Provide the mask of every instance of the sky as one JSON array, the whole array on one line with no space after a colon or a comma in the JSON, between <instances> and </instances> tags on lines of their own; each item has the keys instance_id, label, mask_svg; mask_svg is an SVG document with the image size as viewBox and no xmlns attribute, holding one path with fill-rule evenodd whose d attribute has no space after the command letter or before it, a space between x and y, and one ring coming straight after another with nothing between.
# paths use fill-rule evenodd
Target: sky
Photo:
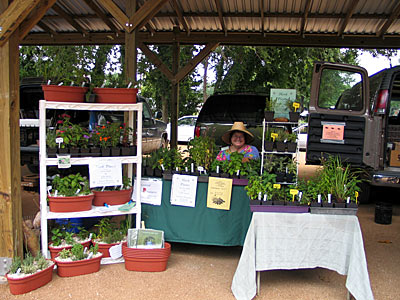
<instances>
[{"instance_id":1,"label":"sky","mask_svg":"<svg viewBox=\"0 0 400 300\"><path fill-rule=\"evenodd\" d=\"M364 67L368 72L369 76L374 74L379 71L385 68L388 68L400 65L400 52L398 52L399 54L390 60L384 56L380 56L375 58L369 53L365 52L363 52L363 54L359 56L360 66Z\"/></svg>"}]
</instances>

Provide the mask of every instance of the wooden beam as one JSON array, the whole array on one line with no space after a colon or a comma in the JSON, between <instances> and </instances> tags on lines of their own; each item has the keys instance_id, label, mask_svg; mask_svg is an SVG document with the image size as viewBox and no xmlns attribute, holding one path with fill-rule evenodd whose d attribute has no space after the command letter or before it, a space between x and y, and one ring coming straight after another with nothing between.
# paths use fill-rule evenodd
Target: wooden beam
<instances>
[{"instance_id":1,"label":"wooden beam","mask_svg":"<svg viewBox=\"0 0 400 300\"><path fill-rule=\"evenodd\" d=\"M129 33L125 33L125 68L126 66L125 78L127 82L131 82L135 85L137 81L137 42L136 40L137 30ZM136 12L136 8L137 4L136 0L127 2L126 12L128 16L132 15Z\"/></svg>"},{"instance_id":2,"label":"wooden beam","mask_svg":"<svg viewBox=\"0 0 400 300\"><path fill-rule=\"evenodd\" d=\"M190 34L190 29L184 17L183 16L182 10L180 6L177 2L176 0L172 0L172 4L176 13L177 13L178 19L179 21L185 29L185 30L189 36Z\"/></svg>"},{"instance_id":3,"label":"wooden beam","mask_svg":"<svg viewBox=\"0 0 400 300\"><path fill-rule=\"evenodd\" d=\"M5 11L2 12L0 16L0 46L4 45L4 44L12 34L15 31L28 15L41 0L13 0L8 6Z\"/></svg>"},{"instance_id":4,"label":"wooden beam","mask_svg":"<svg viewBox=\"0 0 400 300\"><path fill-rule=\"evenodd\" d=\"M58 4L54 4L52 8L59 16L63 18L68 22L79 32L86 36L89 34L88 31L81 27L73 18L73 17L66 12L65 12L63 8L61 8Z\"/></svg>"},{"instance_id":5,"label":"wooden beam","mask_svg":"<svg viewBox=\"0 0 400 300\"><path fill-rule=\"evenodd\" d=\"M138 43L138 46L146 56L146 57L150 59L150 60L170 81L174 80L174 76L167 66L160 60L158 56L151 51L146 45L142 43Z\"/></svg>"},{"instance_id":6,"label":"wooden beam","mask_svg":"<svg viewBox=\"0 0 400 300\"><path fill-rule=\"evenodd\" d=\"M45 1L41 1L34 9L27 19L20 25L19 32L19 40L23 40L25 37L30 31L42 18L48 10L48 9L52 7L56 0L47 0Z\"/></svg>"},{"instance_id":7,"label":"wooden beam","mask_svg":"<svg viewBox=\"0 0 400 300\"><path fill-rule=\"evenodd\" d=\"M196 68L197 65L201 62L213 51L218 47L219 43L209 43L193 58L176 74L174 82L178 83L184 78L192 71Z\"/></svg>"},{"instance_id":8,"label":"wooden beam","mask_svg":"<svg viewBox=\"0 0 400 300\"><path fill-rule=\"evenodd\" d=\"M116 33L117 34L122 33L122 31L115 27L115 26L110 20L104 12L96 5L94 1L90 0L83 0L96 14L110 29L112 31Z\"/></svg>"},{"instance_id":9,"label":"wooden beam","mask_svg":"<svg viewBox=\"0 0 400 300\"><path fill-rule=\"evenodd\" d=\"M354 0L349 4L349 8L345 19L342 23L337 35L340 36L342 36L344 31L346 28L348 24L348 23L352 17L354 13L355 9L359 2L359 0Z\"/></svg>"},{"instance_id":10,"label":"wooden beam","mask_svg":"<svg viewBox=\"0 0 400 300\"><path fill-rule=\"evenodd\" d=\"M44 23L45 22L40 21L36 24L40 27L45 31L52 37L56 36L57 34L58 36L58 32L57 32L53 30Z\"/></svg>"},{"instance_id":11,"label":"wooden beam","mask_svg":"<svg viewBox=\"0 0 400 300\"><path fill-rule=\"evenodd\" d=\"M126 31L130 31L128 26L129 22L129 19L125 14L113 1L107 0L96 0L117 20L117 21Z\"/></svg>"},{"instance_id":12,"label":"wooden beam","mask_svg":"<svg viewBox=\"0 0 400 300\"><path fill-rule=\"evenodd\" d=\"M225 24L223 15L222 6L220 2L220 0L215 0L216 5L218 14L218 16L221 26L223 33L224 31L225 37L227 34L227 29Z\"/></svg>"},{"instance_id":13,"label":"wooden beam","mask_svg":"<svg viewBox=\"0 0 400 300\"><path fill-rule=\"evenodd\" d=\"M381 28L377 33L378 38L379 37L383 37L383 36L387 31L389 28L393 23L393 22L397 20L400 14L400 2L398 2L396 7L394 9L388 20L387 20Z\"/></svg>"},{"instance_id":14,"label":"wooden beam","mask_svg":"<svg viewBox=\"0 0 400 300\"><path fill-rule=\"evenodd\" d=\"M175 81L176 82L171 82L171 118L170 135L171 133L170 142L170 148L177 148L177 122L179 114L179 82ZM175 77L179 69L180 45L178 41L173 41L172 48L172 72ZM174 34L178 34L179 30L176 26L174 29Z\"/></svg>"},{"instance_id":15,"label":"wooden beam","mask_svg":"<svg viewBox=\"0 0 400 300\"><path fill-rule=\"evenodd\" d=\"M7 257L11 258L17 256L23 257L22 212L21 189L20 147L19 112L19 49L18 28L14 28L0 48L0 59L1 63L0 76L0 171L0 257ZM9 0L0 0L0 13L3 12L2 8L7 7Z\"/></svg>"},{"instance_id":16,"label":"wooden beam","mask_svg":"<svg viewBox=\"0 0 400 300\"><path fill-rule=\"evenodd\" d=\"M307 2L306 2L303 15L301 19L301 22L299 34L303 37L305 28L306 21L307 22L310 9L312 1L311 0L307 0Z\"/></svg>"},{"instance_id":17,"label":"wooden beam","mask_svg":"<svg viewBox=\"0 0 400 300\"><path fill-rule=\"evenodd\" d=\"M129 31L135 30L137 28L141 29L140 28L145 25L148 21L156 15L164 4L170 0L147 0L144 5L140 7L138 11L132 16L130 17L129 22Z\"/></svg>"}]
</instances>

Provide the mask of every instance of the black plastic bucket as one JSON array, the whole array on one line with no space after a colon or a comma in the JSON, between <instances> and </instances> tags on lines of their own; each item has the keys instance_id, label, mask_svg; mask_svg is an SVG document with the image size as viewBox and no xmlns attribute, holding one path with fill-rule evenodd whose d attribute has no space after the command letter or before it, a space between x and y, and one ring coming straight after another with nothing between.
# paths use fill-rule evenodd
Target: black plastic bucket
<instances>
[{"instance_id":1,"label":"black plastic bucket","mask_svg":"<svg viewBox=\"0 0 400 300\"><path fill-rule=\"evenodd\" d=\"M379 224L383 224L388 225L386 224L391 224L392 220L392 204L390 203L379 202L381 203L376 203L375 212L375 222Z\"/></svg>"}]
</instances>

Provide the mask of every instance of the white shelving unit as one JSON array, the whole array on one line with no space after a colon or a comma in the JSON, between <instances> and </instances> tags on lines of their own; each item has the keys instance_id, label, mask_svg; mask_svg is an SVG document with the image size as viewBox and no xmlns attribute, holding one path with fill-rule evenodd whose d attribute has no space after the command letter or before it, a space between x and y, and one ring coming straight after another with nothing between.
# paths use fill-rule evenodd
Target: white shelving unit
<instances>
[{"instance_id":1,"label":"white shelving unit","mask_svg":"<svg viewBox=\"0 0 400 300\"><path fill-rule=\"evenodd\" d=\"M41 238L42 252L45 257L49 257L48 250L48 219L77 218L96 217L131 214L136 214L136 228L140 228L141 218L141 202L140 193L141 189L142 139L142 103L132 104L113 104L91 103L50 102L45 100L39 100L39 136L40 140L39 145L40 175L40 199L41 221ZM100 111L127 111L129 116L128 122L129 127L133 128L133 115L136 110L137 114L137 152L136 156L107 157L107 159L113 159L121 161L122 164L128 164L128 175L131 179L133 175L133 164L137 164L136 171L136 206L129 211L123 212L118 210L120 205L112 206L108 209L92 206L92 210L86 211L62 213L50 212L47 202L47 166L57 166L57 158L48 158L46 151L46 111L51 109ZM90 160L90 156L86 157L70 157L71 165L89 165Z\"/></svg>"},{"instance_id":2,"label":"white shelving unit","mask_svg":"<svg viewBox=\"0 0 400 300\"><path fill-rule=\"evenodd\" d=\"M294 152L280 152L273 150L275 151L266 151L265 148L265 135L268 129L268 128L272 127L281 126L289 126L293 129L294 127L298 125L298 122L269 122L264 119L263 122L263 130L262 143L261 164L261 168L260 173L263 174L264 164L265 155L267 154L282 155L291 155L293 159L298 157L299 148L298 145L298 140L297 142L296 151ZM298 161L296 158L296 174L298 177ZM295 184L292 182L288 183L286 182L279 182L277 183L284 184Z\"/></svg>"}]
</instances>

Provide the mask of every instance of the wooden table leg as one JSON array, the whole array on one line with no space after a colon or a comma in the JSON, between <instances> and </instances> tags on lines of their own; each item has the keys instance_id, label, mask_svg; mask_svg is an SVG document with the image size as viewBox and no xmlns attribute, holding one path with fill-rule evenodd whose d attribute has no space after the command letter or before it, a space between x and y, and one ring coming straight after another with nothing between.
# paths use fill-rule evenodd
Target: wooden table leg
<instances>
[{"instance_id":1,"label":"wooden table leg","mask_svg":"<svg viewBox=\"0 0 400 300\"><path fill-rule=\"evenodd\" d=\"M256 294L258 297L260 290L260 273L261 273L260 271L256 271L257 281L257 285L256 283L257 287L257 291Z\"/></svg>"}]
</instances>

